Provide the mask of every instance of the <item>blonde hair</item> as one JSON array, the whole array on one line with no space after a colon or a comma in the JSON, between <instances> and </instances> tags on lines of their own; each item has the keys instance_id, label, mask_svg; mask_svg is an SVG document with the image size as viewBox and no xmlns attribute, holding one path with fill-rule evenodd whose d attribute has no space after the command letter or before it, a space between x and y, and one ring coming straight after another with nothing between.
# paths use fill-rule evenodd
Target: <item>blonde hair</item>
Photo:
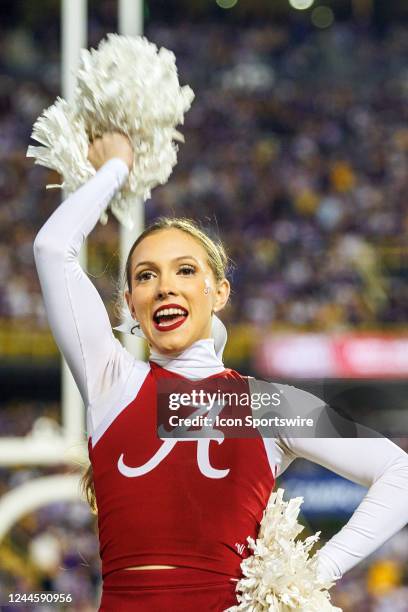
<instances>
[{"instance_id":1,"label":"blonde hair","mask_svg":"<svg viewBox=\"0 0 408 612\"><path fill-rule=\"evenodd\" d=\"M220 240L214 240L191 219L183 217L166 217L164 216L159 218L147 227L136 240L130 249L125 266L124 272L126 285L128 290L132 291L132 256L135 249L147 236L160 231L170 229L177 229L182 231L194 238L205 250L207 254L207 260L217 282L225 278L229 272L232 263L228 257L224 248ZM82 489L87 500L93 512L97 512L92 466L90 465L84 474L81 480ZM117 297L115 306L116 314L120 317L122 313L123 303L123 288L119 286L117 289Z\"/></svg>"}]
</instances>

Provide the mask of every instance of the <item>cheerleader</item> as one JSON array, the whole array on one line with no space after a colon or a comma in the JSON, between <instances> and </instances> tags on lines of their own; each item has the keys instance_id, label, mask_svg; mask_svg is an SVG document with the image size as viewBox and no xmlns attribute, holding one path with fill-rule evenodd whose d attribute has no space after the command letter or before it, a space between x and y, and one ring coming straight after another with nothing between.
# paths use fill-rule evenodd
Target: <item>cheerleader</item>
<instances>
[{"instance_id":1,"label":"cheerleader","mask_svg":"<svg viewBox=\"0 0 408 612\"><path fill-rule=\"evenodd\" d=\"M156 390L158 381L167 378L175 381L216 379L241 384L246 378L223 366L222 355L226 340L226 330L216 315L228 301L230 287L225 275L226 257L224 251L192 223L182 219L162 219L142 233L132 247L126 265L127 287L125 296L136 329L141 329L149 344L150 356L147 363L135 359L116 339L101 298L77 260L81 247L116 192L125 184L134 156L127 137L113 132L95 140L89 148L89 158L98 173L57 208L39 232L34 243L34 253L49 322L56 341L71 370L86 406L91 467L89 486L96 498L103 584L100 608L103 612L158 611L221 611L236 604L235 587L242 559L248 555L247 536L256 538L260 520L277 477L297 456L308 459L370 489L350 520L318 553L320 577L336 580L408 523L408 455L385 438L358 439L331 438L188 440L159 439L156 432Z\"/></svg>"}]
</instances>

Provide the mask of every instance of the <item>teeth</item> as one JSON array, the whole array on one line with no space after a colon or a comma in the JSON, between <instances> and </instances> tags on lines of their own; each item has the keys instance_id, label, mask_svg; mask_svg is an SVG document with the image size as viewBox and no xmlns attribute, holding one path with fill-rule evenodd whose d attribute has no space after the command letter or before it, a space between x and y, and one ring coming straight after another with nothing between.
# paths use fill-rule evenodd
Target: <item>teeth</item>
<instances>
[{"instance_id":1,"label":"teeth","mask_svg":"<svg viewBox=\"0 0 408 612\"><path fill-rule=\"evenodd\" d=\"M175 308L172 308L168 309L163 309L158 312L155 316L157 317L170 315L174 315L178 314L183 315L185 314L185 311Z\"/></svg>"}]
</instances>

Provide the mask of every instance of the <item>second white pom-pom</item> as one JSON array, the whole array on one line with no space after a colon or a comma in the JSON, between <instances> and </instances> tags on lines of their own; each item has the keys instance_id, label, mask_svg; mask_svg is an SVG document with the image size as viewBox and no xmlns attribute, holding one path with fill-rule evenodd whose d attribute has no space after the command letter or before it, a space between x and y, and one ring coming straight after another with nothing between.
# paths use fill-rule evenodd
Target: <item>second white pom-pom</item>
<instances>
[{"instance_id":1,"label":"second white pom-pom","mask_svg":"<svg viewBox=\"0 0 408 612\"><path fill-rule=\"evenodd\" d=\"M341 612L341 608L332 606L327 589L333 585L332 581L324 580L318 577L318 558L309 556L310 551L319 537L319 532L303 541L295 540L304 527L297 520L303 498L299 497L283 502L284 489L279 489L271 495L260 526L259 538L255 541L248 536L249 547L254 553L242 561L241 566L244 577L238 581L237 586L239 605L230 608L225 612L288 612L292 611L305 612Z\"/></svg>"}]
</instances>

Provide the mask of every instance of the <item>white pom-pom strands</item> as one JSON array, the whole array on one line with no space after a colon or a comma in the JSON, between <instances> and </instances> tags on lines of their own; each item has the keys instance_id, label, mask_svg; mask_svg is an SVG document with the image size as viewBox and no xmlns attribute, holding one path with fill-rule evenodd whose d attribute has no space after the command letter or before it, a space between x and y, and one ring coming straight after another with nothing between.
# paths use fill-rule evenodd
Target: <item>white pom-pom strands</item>
<instances>
[{"instance_id":1,"label":"white pom-pom strands","mask_svg":"<svg viewBox=\"0 0 408 612\"><path fill-rule=\"evenodd\" d=\"M256 541L248 537L249 547L254 553L242 561L241 566L243 577L237 584L237 598L240 605L229 608L226 612L289 612L293 611L304 612L341 612L342 609L332 606L328 590L334 583L318 579L317 556L310 557L309 552L319 538L320 532L302 541L294 541L304 527L297 521L302 500L301 496L287 502L283 501L284 489L279 489L271 495L260 526L259 536Z\"/></svg>"},{"instance_id":2,"label":"white pom-pom strands","mask_svg":"<svg viewBox=\"0 0 408 612\"><path fill-rule=\"evenodd\" d=\"M60 98L39 117L33 126L32 138L43 146L28 146L27 157L35 157L35 162L55 170L63 176L62 185L50 185L46 187L61 187L68 193L73 192L96 173L87 158L89 141L107 132L118 131L128 136L134 148L134 163L127 183L109 204L113 213L126 227L132 228L130 208L137 198L149 199L153 187L166 183L177 161L177 141L183 141L183 136L176 130L176 126L184 123L184 115L190 107L195 95L189 86L180 86L173 52L163 48L159 49L143 37L131 37L109 34L106 40L102 41L97 50L82 50L74 98L71 103ZM100 219L106 223L107 216L105 212Z\"/></svg>"}]
</instances>

